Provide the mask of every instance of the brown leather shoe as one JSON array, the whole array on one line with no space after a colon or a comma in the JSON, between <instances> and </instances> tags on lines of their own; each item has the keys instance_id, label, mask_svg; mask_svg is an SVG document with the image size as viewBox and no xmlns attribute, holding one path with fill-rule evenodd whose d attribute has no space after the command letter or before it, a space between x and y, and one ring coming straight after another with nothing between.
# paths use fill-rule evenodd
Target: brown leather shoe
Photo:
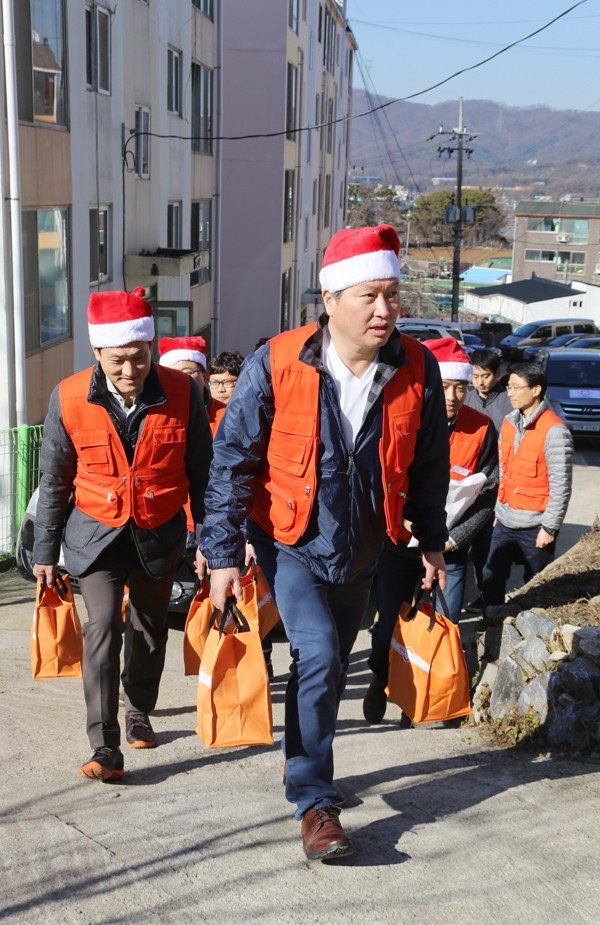
<instances>
[{"instance_id":1,"label":"brown leather shoe","mask_svg":"<svg viewBox=\"0 0 600 925\"><path fill-rule=\"evenodd\" d=\"M339 821L340 810L334 806L330 805L323 807L318 807L308 810L302 819L302 834L304 850L307 859L312 860L341 857L352 853L353 849L352 841L344 831Z\"/></svg>"}]
</instances>

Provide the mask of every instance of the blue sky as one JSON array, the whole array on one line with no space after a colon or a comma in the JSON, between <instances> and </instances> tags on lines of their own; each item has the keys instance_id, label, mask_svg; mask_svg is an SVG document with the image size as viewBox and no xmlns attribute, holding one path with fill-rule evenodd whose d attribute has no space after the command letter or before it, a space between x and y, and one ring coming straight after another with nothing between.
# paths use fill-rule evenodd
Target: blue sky
<instances>
[{"instance_id":1,"label":"blue sky","mask_svg":"<svg viewBox=\"0 0 600 925\"><path fill-rule=\"evenodd\" d=\"M403 0L347 0L347 14L377 93L391 97L404 96L426 87L464 67L473 64L536 29L572 5L575 0L505 0L493 3L489 0L424 0L409 4ZM537 36L480 68L454 79L438 89L417 98L419 102L431 104L461 96L467 99L487 99L513 106L547 105L557 109L600 109L600 0L589 0ZM363 86L357 67L354 80L355 86Z\"/></svg>"}]
</instances>

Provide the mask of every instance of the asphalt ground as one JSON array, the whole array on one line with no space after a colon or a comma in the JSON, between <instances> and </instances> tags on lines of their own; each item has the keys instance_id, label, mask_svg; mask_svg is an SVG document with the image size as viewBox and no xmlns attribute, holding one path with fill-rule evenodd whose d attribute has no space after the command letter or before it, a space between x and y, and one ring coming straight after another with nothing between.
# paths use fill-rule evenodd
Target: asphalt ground
<instances>
[{"instance_id":1,"label":"asphalt ground","mask_svg":"<svg viewBox=\"0 0 600 925\"><path fill-rule=\"evenodd\" d=\"M31 681L29 646L34 587L14 571L0 576L0 813L0 919L25 925L209 923L256 921L267 923L439 923L443 925L480 925L481 921L529 925L600 923L600 864L598 850L600 764L578 758L490 748L476 727L437 731L399 729L400 710L390 703L384 724L369 728L362 717L362 698L368 682L368 632L362 629L353 652L347 692L341 706L335 748L336 778L348 804L341 819L356 844L354 855L336 862L307 862L302 851L299 826L284 796L280 747L289 650L284 638L276 638L274 649L275 680L272 684L275 746L209 751L195 734L196 680L183 675L181 622L173 623L159 701L153 719L159 742L157 750L125 750L126 774L117 784L103 784L80 779L77 768L89 757L81 680ZM589 526L600 507L600 450L579 445L574 492L561 543L568 544Z\"/></svg>"}]
</instances>

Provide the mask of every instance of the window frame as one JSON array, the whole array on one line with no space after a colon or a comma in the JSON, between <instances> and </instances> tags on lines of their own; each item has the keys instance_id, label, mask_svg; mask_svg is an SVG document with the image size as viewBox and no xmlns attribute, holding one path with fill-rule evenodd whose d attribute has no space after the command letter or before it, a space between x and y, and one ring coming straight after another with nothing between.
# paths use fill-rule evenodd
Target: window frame
<instances>
[{"instance_id":1,"label":"window frame","mask_svg":"<svg viewBox=\"0 0 600 925\"><path fill-rule=\"evenodd\" d=\"M95 2L87 2L85 6L85 20L86 86L88 90L108 96L112 95L112 23L111 10ZM101 86L100 77L101 58L100 47L101 36L100 17L104 18L106 22L106 86Z\"/></svg>"},{"instance_id":2,"label":"window frame","mask_svg":"<svg viewBox=\"0 0 600 925\"><path fill-rule=\"evenodd\" d=\"M212 203L211 198L204 200L193 200L191 204L190 225L190 248L198 253L209 252L208 267L203 267L193 271L190 275L190 287L201 285L211 280L211 257ZM194 211L198 211L197 222L197 234L194 235Z\"/></svg>"},{"instance_id":3,"label":"window frame","mask_svg":"<svg viewBox=\"0 0 600 925\"><path fill-rule=\"evenodd\" d=\"M167 80L167 111L171 114L181 118L181 84L182 62L182 52L168 45Z\"/></svg>"},{"instance_id":4,"label":"window frame","mask_svg":"<svg viewBox=\"0 0 600 925\"><path fill-rule=\"evenodd\" d=\"M89 205L89 230L90 238L89 242L90 252L90 271L89 284L91 287L104 284L112 279L112 204L106 203L94 203ZM105 247L106 255L106 273L100 272L100 213L104 213L106 217L105 222L106 243ZM91 256L92 242L91 238L92 220L92 213L96 212L96 219L95 224L97 245L96 249L97 275L92 277L92 263Z\"/></svg>"},{"instance_id":5,"label":"window frame","mask_svg":"<svg viewBox=\"0 0 600 925\"><path fill-rule=\"evenodd\" d=\"M288 27L296 34L298 34L299 12L299 0L288 0Z\"/></svg>"},{"instance_id":6,"label":"window frame","mask_svg":"<svg viewBox=\"0 0 600 925\"><path fill-rule=\"evenodd\" d=\"M283 243L287 244L294 241L294 192L295 170L291 169L285 169L284 174L283 231Z\"/></svg>"},{"instance_id":7,"label":"window frame","mask_svg":"<svg viewBox=\"0 0 600 925\"><path fill-rule=\"evenodd\" d=\"M138 121L140 117L143 121L144 116L147 116L147 135L137 135L135 140L136 178L146 180L150 179L150 152L151 112L150 107L139 104L135 106L135 118L136 132L139 131L138 126ZM144 145L147 149L147 172L140 171L140 166L143 162L143 149Z\"/></svg>"},{"instance_id":8,"label":"window frame","mask_svg":"<svg viewBox=\"0 0 600 925\"><path fill-rule=\"evenodd\" d=\"M61 205L44 208L39 207L22 209L22 215L33 215L35 228L35 311L33 320L27 303L29 278L24 278L25 294L25 324L26 356L28 357L73 338L71 242L71 205ZM49 211L58 211L64 214L64 240L60 241L65 250L66 288L65 292L67 303L67 331L49 340L42 341L42 275L40 265L40 244L39 213ZM28 253L24 246L24 270L27 269L28 259L33 257L33 253ZM32 321L34 322L36 335L34 344L30 339ZM23 232L27 231L28 222L24 222Z\"/></svg>"},{"instance_id":9,"label":"window frame","mask_svg":"<svg viewBox=\"0 0 600 925\"><path fill-rule=\"evenodd\" d=\"M174 200L167 203L167 249L182 250L182 208L183 204L182 200ZM178 219L174 222L175 213ZM174 230L176 233L176 240L175 242ZM171 237L171 243L168 242Z\"/></svg>"},{"instance_id":10,"label":"window frame","mask_svg":"<svg viewBox=\"0 0 600 925\"><path fill-rule=\"evenodd\" d=\"M287 66L286 99L286 140L296 143L297 111L297 94L298 68L292 63L288 61Z\"/></svg>"},{"instance_id":11,"label":"window frame","mask_svg":"<svg viewBox=\"0 0 600 925\"><path fill-rule=\"evenodd\" d=\"M191 118L192 152L212 157L213 151L213 95L214 83L213 70L207 67L200 62L192 60L191 75ZM196 102L200 105L197 117L195 113ZM206 102L209 113L202 113ZM204 122L208 127L205 133ZM208 137L201 141L203 135Z\"/></svg>"},{"instance_id":12,"label":"window frame","mask_svg":"<svg viewBox=\"0 0 600 925\"><path fill-rule=\"evenodd\" d=\"M214 21L214 5L213 0L192 0L192 6L196 9L203 15L211 21Z\"/></svg>"}]
</instances>

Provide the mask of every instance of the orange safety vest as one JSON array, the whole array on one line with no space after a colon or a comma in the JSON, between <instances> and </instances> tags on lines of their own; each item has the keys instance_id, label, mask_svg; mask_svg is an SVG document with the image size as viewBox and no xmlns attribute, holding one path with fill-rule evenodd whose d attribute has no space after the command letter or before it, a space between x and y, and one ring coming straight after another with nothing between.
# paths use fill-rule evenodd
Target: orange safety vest
<instances>
[{"instance_id":1,"label":"orange safety vest","mask_svg":"<svg viewBox=\"0 0 600 925\"><path fill-rule=\"evenodd\" d=\"M541 512L545 511L549 500L549 483L547 466L544 450L545 440L550 429L557 424L565 426L561 419L548 407L526 430L516 452L514 453L515 425L505 417L501 433L499 450L502 471L498 495L500 503L506 503L514 509Z\"/></svg>"},{"instance_id":2,"label":"orange safety vest","mask_svg":"<svg viewBox=\"0 0 600 925\"><path fill-rule=\"evenodd\" d=\"M319 397L320 375L317 369L301 361L298 354L319 325L313 324L280 334L270 340L270 362L275 411L266 457L254 498L252 516L262 529L282 543L292 545L298 541L308 526L317 486L317 462L319 442ZM402 514L408 488L408 469L413 459L417 433L420 427L424 385L424 355L420 343L407 335L400 335L409 363L400 367L384 388L384 408L380 455L384 492L384 504L388 535L395 541L409 535L402 527Z\"/></svg>"},{"instance_id":3,"label":"orange safety vest","mask_svg":"<svg viewBox=\"0 0 600 925\"><path fill-rule=\"evenodd\" d=\"M473 474L476 470L480 452L490 423L490 418L478 410L463 404L459 411L453 431L450 437L450 478L459 481Z\"/></svg>"},{"instance_id":4,"label":"orange safety vest","mask_svg":"<svg viewBox=\"0 0 600 925\"><path fill-rule=\"evenodd\" d=\"M145 529L155 528L172 518L187 500L189 480L186 474L184 458L189 414L189 378L177 370L156 366L167 402L148 409L136 447L133 461L130 465L120 437L107 410L102 406L88 401L93 366L62 381L59 392L63 422L77 452L77 469L74 481L76 506L86 514L105 525L117 528L125 524L132 516L138 526Z\"/></svg>"}]
</instances>

